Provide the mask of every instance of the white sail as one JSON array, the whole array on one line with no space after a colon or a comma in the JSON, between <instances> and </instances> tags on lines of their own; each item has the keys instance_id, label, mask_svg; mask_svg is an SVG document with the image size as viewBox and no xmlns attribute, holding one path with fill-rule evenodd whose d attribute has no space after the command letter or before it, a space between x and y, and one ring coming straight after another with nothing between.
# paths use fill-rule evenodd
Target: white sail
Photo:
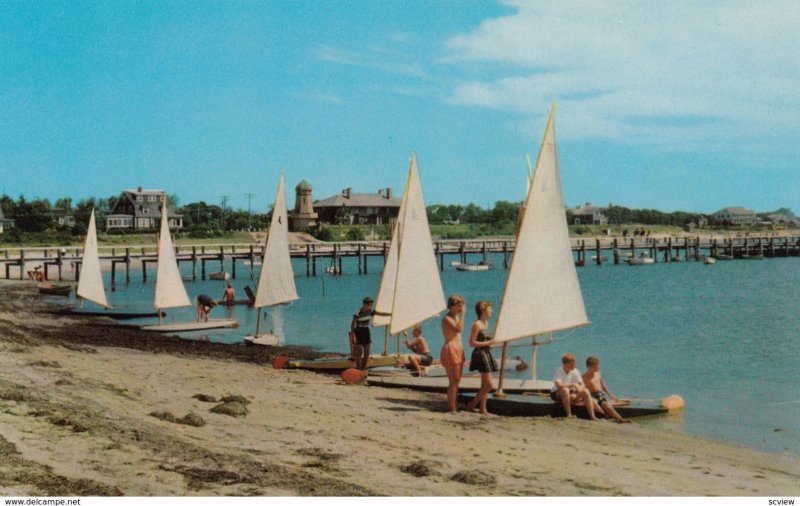
<instances>
[{"instance_id":1,"label":"white sail","mask_svg":"<svg viewBox=\"0 0 800 506\"><path fill-rule=\"evenodd\" d=\"M77 289L77 294L80 298L92 301L104 307L109 308L103 284L99 258L97 239L95 213L93 208L91 215L85 240L79 281Z\"/></svg>"},{"instance_id":2,"label":"white sail","mask_svg":"<svg viewBox=\"0 0 800 506\"><path fill-rule=\"evenodd\" d=\"M158 257L154 303L154 308L159 309L187 306L191 305L188 295L183 284L177 262L168 224L168 211L165 197L162 202L160 231L158 249Z\"/></svg>"},{"instance_id":3,"label":"white sail","mask_svg":"<svg viewBox=\"0 0 800 506\"><path fill-rule=\"evenodd\" d=\"M397 269L391 316L390 333L394 335L406 330L417 324L442 312L446 307L443 291L432 243L417 165L416 154L412 153L411 163L404 197L405 205L402 215L399 219Z\"/></svg>"},{"instance_id":4,"label":"white sail","mask_svg":"<svg viewBox=\"0 0 800 506\"><path fill-rule=\"evenodd\" d=\"M554 128L555 104L549 116L541 147L520 222L516 244L493 337L499 342L538 335L588 324L587 318L571 250L562 193Z\"/></svg>"},{"instance_id":5,"label":"white sail","mask_svg":"<svg viewBox=\"0 0 800 506\"><path fill-rule=\"evenodd\" d=\"M373 316L372 322L373 326L378 327L390 325L391 319L391 314L394 304L394 295L397 276L398 256L398 246L400 225L406 205L406 197L408 192L404 191L399 210L397 219L392 229L392 235L389 248L386 257L380 285L375 304L375 312L380 314ZM406 190L408 187L408 180L406 183Z\"/></svg>"},{"instance_id":6,"label":"white sail","mask_svg":"<svg viewBox=\"0 0 800 506\"><path fill-rule=\"evenodd\" d=\"M274 207L263 260L254 306L258 308L289 302L298 299L291 262L288 238L288 223L283 174L281 174L276 194Z\"/></svg>"}]
</instances>

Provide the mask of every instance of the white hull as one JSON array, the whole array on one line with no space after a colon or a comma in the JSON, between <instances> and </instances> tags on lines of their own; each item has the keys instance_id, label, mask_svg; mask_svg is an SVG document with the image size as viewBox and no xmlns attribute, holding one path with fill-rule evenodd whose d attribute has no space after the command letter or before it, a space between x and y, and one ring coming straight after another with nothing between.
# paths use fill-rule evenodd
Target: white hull
<instances>
[{"instance_id":1,"label":"white hull","mask_svg":"<svg viewBox=\"0 0 800 506\"><path fill-rule=\"evenodd\" d=\"M705 265L712 265L716 263L716 259L713 257L705 257L703 260Z\"/></svg>"},{"instance_id":2,"label":"white hull","mask_svg":"<svg viewBox=\"0 0 800 506\"><path fill-rule=\"evenodd\" d=\"M643 257L639 257L637 258L631 258L625 259L626 263L633 266L636 265L646 265L655 263L655 259L651 258Z\"/></svg>"},{"instance_id":3,"label":"white hull","mask_svg":"<svg viewBox=\"0 0 800 506\"><path fill-rule=\"evenodd\" d=\"M448 380L446 376L429 376L417 377L409 374L401 375L377 375L370 371L367 380L368 384L377 386L411 388L409 389L437 392L446 392L448 385ZM553 385L551 381L529 379L525 380L513 379L504 379L503 391L507 393L540 392L549 392ZM475 392L480 389L481 381L480 376L463 376L459 384L459 391L468 392ZM498 382L497 378L493 378L493 384L496 388Z\"/></svg>"},{"instance_id":4,"label":"white hull","mask_svg":"<svg viewBox=\"0 0 800 506\"><path fill-rule=\"evenodd\" d=\"M213 272L209 274L209 278L213 280L228 280L230 275L226 272Z\"/></svg>"},{"instance_id":5,"label":"white hull","mask_svg":"<svg viewBox=\"0 0 800 506\"><path fill-rule=\"evenodd\" d=\"M181 332L198 331L219 328L235 328L239 326L237 320L229 320L210 320L207 322L194 322L172 323L141 326L140 329L144 331L163 332Z\"/></svg>"},{"instance_id":6,"label":"white hull","mask_svg":"<svg viewBox=\"0 0 800 506\"><path fill-rule=\"evenodd\" d=\"M490 269L490 265L486 264L468 264L452 261L449 264L457 270L462 271L476 272L479 271L487 271Z\"/></svg>"},{"instance_id":7,"label":"white hull","mask_svg":"<svg viewBox=\"0 0 800 506\"><path fill-rule=\"evenodd\" d=\"M383 376L408 377L412 371L406 367L399 367L392 365L387 366L377 367L370 370L370 375ZM424 368L426 377L446 377L446 369L437 361L431 365ZM519 359L507 359L505 369L507 371L524 370L528 368L528 364ZM467 377L473 375L479 374L473 371L468 371L469 365L469 360L464 365L463 377ZM409 361L405 358L405 365ZM497 361L499 366L500 361L499 358Z\"/></svg>"},{"instance_id":8,"label":"white hull","mask_svg":"<svg viewBox=\"0 0 800 506\"><path fill-rule=\"evenodd\" d=\"M269 333L271 334L252 335L248 335L244 336L244 340L245 344L250 345L260 345L275 346L279 345L281 340L280 336Z\"/></svg>"},{"instance_id":9,"label":"white hull","mask_svg":"<svg viewBox=\"0 0 800 506\"><path fill-rule=\"evenodd\" d=\"M257 336L253 335L244 336L244 344L250 345L257 344L263 346L278 346L281 342L281 336L274 334L262 334Z\"/></svg>"}]
</instances>

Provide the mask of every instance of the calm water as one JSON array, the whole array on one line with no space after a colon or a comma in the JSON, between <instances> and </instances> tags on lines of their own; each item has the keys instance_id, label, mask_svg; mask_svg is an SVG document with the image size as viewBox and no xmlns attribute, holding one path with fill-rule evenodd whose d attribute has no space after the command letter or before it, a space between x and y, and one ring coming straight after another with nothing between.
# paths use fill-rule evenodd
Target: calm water
<instances>
[{"instance_id":1,"label":"calm water","mask_svg":"<svg viewBox=\"0 0 800 506\"><path fill-rule=\"evenodd\" d=\"M553 344L539 347L538 375L548 380L566 350L577 355L580 367L588 354L600 357L603 374L611 390L621 396L648 399L678 394L687 402L685 412L679 416L656 417L641 422L665 431L682 431L778 452L800 453L800 370L797 349L800 326L800 257L757 261L729 261L707 266L695 261L634 267L605 265L577 269L591 325L558 335ZM305 263L295 263L297 287L301 299L294 304L269 311L277 330L286 335L286 344L311 345L323 350L345 352L350 319L365 295L375 296L380 280L380 260L370 259L371 275L358 275L355 262L344 261L345 276L305 277ZM461 273L447 267L441 276L446 294L461 293L470 303L485 298L499 304L507 270L500 268L481 273ZM152 307L154 271L147 282L118 283L116 292L109 292L110 303L122 307L145 309ZM214 308L212 317L222 318L228 313L242 324L241 328L185 337L240 344L243 333L255 328L255 311L244 306L232 309ZM220 281L185 282L191 298L202 292L220 298L225 284ZM436 321L425 325L425 334L436 355L443 341ZM239 263L234 286L241 297L245 283L255 288L257 272L253 281ZM167 320L187 321L194 317L194 308L170 309ZM374 329L372 351L383 349L383 329ZM511 354L529 358L530 348L515 348ZM495 265L503 265L501 256L491 258Z\"/></svg>"}]
</instances>

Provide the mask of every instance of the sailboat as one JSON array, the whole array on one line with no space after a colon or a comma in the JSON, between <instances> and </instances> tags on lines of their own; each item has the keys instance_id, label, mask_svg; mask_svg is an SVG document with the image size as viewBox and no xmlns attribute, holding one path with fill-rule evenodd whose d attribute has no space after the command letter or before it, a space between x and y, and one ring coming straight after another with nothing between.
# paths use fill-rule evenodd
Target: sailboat
<instances>
[{"instance_id":1,"label":"sailboat","mask_svg":"<svg viewBox=\"0 0 800 506\"><path fill-rule=\"evenodd\" d=\"M221 320L211 320L204 322L163 323L162 309L190 306L191 303L182 281L169 228L166 198L162 198L162 203L157 266L156 283L154 297L154 305L159 317L159 324L142 326L140 330L163 332L175 332L205 330L217 328L238 327L238 321L229 319Z\"/></svg>"},{"instance_id":2,"label":"sailboat","mask_svg":"<svg viewBox=\"0 0 800 506\"><path fill-rule=\"evenodd\" d=\"M426 214L416 155L412 153L409 171L397 219L393 227L393 234L387 254L375 306L376 314L371 321L374 327L386 327L383 355L373 354L368 359L367 368L390 366L406 360L406 356L400 354L400 335L420 323L442 312L446 307ZM353 366L354 362L346 359L322 359L311 361L289 361L286 367L326 370L342 370ZM388 335L397 335L397 354L390 355L388 349Z\"/></svg>"},{"instance_id":3,"label":"sailboat","mask_svg":"<svg viewBox=\"0 0 800 506\"><path fill-rule=\"evenodd\" d=\"M508 414L559 415L560 405L549 400L525 395L506 395L506 392L549 389L553 382L538 380L536 376L536 346L552 343L553 333L589 325L572 254L564 208L554 127L555 103L550 112L536 165L518 225L515 250L510 266L493 336L494 340L503 347L499 377L495 398L489 398L488 406L492 411ZM536 388L520 388L519 380L503 381L509 341L530 339L532 379L524 381ZM676 396L670 396L657 403L631 403L615 406L621 416L638 416L662 413L683 407L683 400Z\"/></svg>"},{"instance_id":4,"label":"sailboat","mask_svg":"<svg viewBox=\"0 0 800 506\"><path fill-rule=\"evenodd\" d=\"M110 311L113 307L108 304L103 283L99 257L95 213L94 209L92 209L84 244L79 280L76 292L78 297L81 301L81 307L83 307L83 301L88 300L104 308L104 311L98 311L78 309L72 309L69 314L76 316L104 316L116 319L128 319L150 317L157 317L157 312L130 312Z\"/></svg>"},{"instance_id":5,"label":"sailboat","mask_svg":"<svg viewBox=\"0 0 800 506\"><path fill-rule=\"evenodd\" d=\"M245 344L276 345L280 343L280 336L271 331L267 333L260 333L261 314L260 309L286 303L299 299L296 291L288 241L288 223L283 173L280 177L267 240L254 305L258 312L255 334L244 336ZM263 317L266 321L266 309Z\"/></svg>"},{"instance_id":6,"label":"sailboat","mask_svg":"<svg viewBox=\"0 0 800 506\"><path fill-rule=\"evenodd\" d=\"M89 300L107 309L111 307L108 303L103 284L99 258L99 254L97 240L95 211L92 209L84 246L80 277L76 293L81 300Z\"/></svg>"},{"instance_id":7,"label":"sailboat","mask_svg":"<svg viewBox=\"0 0 800 506\"><path fill-rule=\"evenodd\" d=\"M529 177L529 192L520 216L516 246L508 276L495 331L494 337L502 342L587 324L585 312L572 256L561 193L553 128L553 111L551 113L534 174ZM409 377L394 375L370 378L371 383L387 386L399 386L429 391L445 391L448 379L440 377ZM535 346L531 363L532 379L513 379L505 382L506 391L515 392L548 391L553 383L536 379ZM463 391L477 391L480 387L480 378L464 376L458 388ZM507 362L506 357L507 347L504 346L500 370L500 384L502 385Z\"/></svg>"},{"instance_id":8,"label":"sailboat","mask_svg":"<svg viewBox=\"0 0 800 506\"><path fill-rule=\"evenodd\" d=\"M509 341L529 338L532 349L531 367L532 381L548 386L552 383L538 381L536 377L536 346L552 342L552 333L588 325L588 321L572 254L563 201L554 126L555 104L550 113L518 228L515 249L510 266L493 336L496 342L503 343L502 361L506 359ZM504 385L504 376L502 366L497 392L502 393Z\"/></svg>"},{"instance_id":9,"label":"sailboat","mask_svg":"<svg viewBox=\"0 0 800 506\"><path fill-rule=\"evenodd\" d=\"M373 326L378 327L383 326L387 327L388 335L397 335L397 352L400 353L400 335L414 326L439 314L446 309L446 305L430 233L419 174L416 153L412 153L411 163L401 206L388 253L375 306L376 315L373 319Z\"/></svg>"}]
</instances>

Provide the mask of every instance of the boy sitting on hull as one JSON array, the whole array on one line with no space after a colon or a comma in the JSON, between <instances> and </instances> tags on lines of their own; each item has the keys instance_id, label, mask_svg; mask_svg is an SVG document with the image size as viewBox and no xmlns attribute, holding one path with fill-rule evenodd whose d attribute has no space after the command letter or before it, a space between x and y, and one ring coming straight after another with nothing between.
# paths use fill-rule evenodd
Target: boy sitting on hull
<instances>
[{"instance_id":1,"label":"boy sitting on hull","mask_svg":"<svg viewBox=\"0 0 800 506\"><path fill-rule=\"evenodd\" d=\"M582 400L587 411L588 415L591 420L597 420L594 411L594 404L591 394L585 387L580 373L576 368L576 359L571 353L566 353L562 355L562 367L556 369L553 380L554 385L551 390L551 397L554 401L562 403L567 417L572 417L571 405L578 400Z\"/></svg>"},{"instance_id":2,"label":"boy sitting on hull","mask_svg":"<svg viewBox=\"0 0 800 506\"><path fill-rule=\"evenodd\" d=\"M614 408L608 397L616 401L620 400L609 391L601 376L600 369L600 361L595 357L589 356L586 361L587 370L583 376L583 380L586 387L592 397L597 403L601 412L614 419L619 423L631 423L631 421L620 416Z\"/></svg>"},{"instance_id":3,"label":"boy sitting on hull","mask_svg":"<svg viewBox=\"0 0 800 506\"><path fill-rule=\"evenodd\" d=\"M415 325L412 331L413 339L411 342L406 336L405 344L413 353L408 356L409 363L407 367L415 371L417 376L426 376L426 371L424 368L432 364L433 358L430 352L428 344L426 340L422 335L422 330L419 325Z\"/></svg>"}]
</instances>

